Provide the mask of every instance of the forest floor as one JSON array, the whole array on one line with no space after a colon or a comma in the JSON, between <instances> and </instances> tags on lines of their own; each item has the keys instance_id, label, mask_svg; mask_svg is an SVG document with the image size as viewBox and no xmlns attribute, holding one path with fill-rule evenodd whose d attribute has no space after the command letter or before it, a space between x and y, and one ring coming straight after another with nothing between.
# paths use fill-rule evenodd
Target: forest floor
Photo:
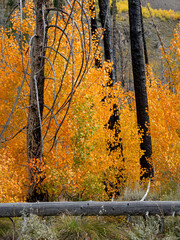
<instances>
[{"instance_id":1,"label":"forest floor","mask_svg":"<svg viewBox=\"0 0 180 240\"><path fill-rule=\"evenodd\" d=\"M95 240L156 240L180 240L180 216L173 216L162 218L158 215L144 218L142 217L132 217L128 218L127 216L111 217L104 217L100 216L92 217L70 216L48 217L43 218L32 215L27 218L14 218L12 223L12 219L0 219L0 240L9 240L13 239L26 240ZM176 201L180 200L180 184L175 191L171 191L160 195L156 192L152 192L150 191L146 199L150 201L155 200ZM143 186L138 186L133 190L127 187L124 192L123 198L118 200L129 201L140 200L144 194L146 190L141 187Z\"/></svg>"},{"instance_id":2,"label":"forest floor","mask_svg":"<svg viewBox=\"0 0 180 240\"><path fill-rule=\"evenodd\" d=\"M171 9L175 11L180 11L180 4L179 0L142 0L141 2L145 5L147 2L150 3L151 7L155 9L160 9L160 8L165 10L169 10Z\"/></svg>"},{"instance_id":3,"label":"forest floor","mask_svg":"<svg viewBox=\"0 0 180 240\"><path fill-rule=\"evenodd\" d=\"M176 28L179 21L170 19L168 20L162 20L158 18L154 18L153 21L149 18L144 18L144 28L145 36L147 47L147 51L149 60L149 64L153 66L153 70L155 74L156 74L158 78L162 78L162 74L164 69L161 58L162 54L162 50L161 42L163 43L163 47L165 48L167 52L174 34L174 29ZM124 65L124 72L125 90L134 90L133 83L131 60L129 34L129 21L126 13L121 21L121 18L117 22L116 50L117 72L117 80L121 82L122 65ZM120 51L120 46L121 44L122 54Z\"/></svg>"}]
</instances>

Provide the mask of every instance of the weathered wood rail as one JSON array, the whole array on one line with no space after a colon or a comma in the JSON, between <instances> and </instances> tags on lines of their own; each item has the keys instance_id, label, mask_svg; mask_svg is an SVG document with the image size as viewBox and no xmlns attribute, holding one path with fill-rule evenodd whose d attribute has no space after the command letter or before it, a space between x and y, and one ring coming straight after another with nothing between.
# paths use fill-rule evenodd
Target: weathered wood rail
<instances>
[{"instance_id":1,"label":"weathered wood rail","mask_svg":"<svg viewBox=\"0 0 180 240\"><path fill-rule=\"evenodd\" d=\"M142 201L108 202L84 201L82 202L47 202L25 203L0 203L0 217L20 217L24 214L28 215L33 214L40 216L55 216L63 214L67 214L77 216L118 216L122 215L141 216L151 215L170 216L180 216L180 201Z\"/></svg>"}]
</instances>

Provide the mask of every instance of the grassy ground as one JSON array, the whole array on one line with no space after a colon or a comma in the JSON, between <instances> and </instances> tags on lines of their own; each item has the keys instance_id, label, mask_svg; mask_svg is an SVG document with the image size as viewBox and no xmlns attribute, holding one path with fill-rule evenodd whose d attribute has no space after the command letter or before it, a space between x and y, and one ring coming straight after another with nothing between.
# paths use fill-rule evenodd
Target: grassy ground
<instances>
[{"instance_id":1,"label":"grassy ground","mask_svg":"<svg viewBox=\"0 0 180 240\"><path fill-rule=\"evenodd\" d=\"M161 9L159 8L167 10L171 9L175 11L180 11L180 7L179 0L141 0L142 4L146 5L147 2L151 4L152 8L157 9Z\"/></svg>"},{"instance_id":2,"label":"grassy ground","mask_svg":"<svg viewBox=\"0 0 180 240\"><path fill-rule=\"evenodd\" d=\"M119 240L128 239L132 240L137 239L151 240L155 239L172 240L180 239L180 217L165 217L163 225L162 218L159 216L145 218L141 217L131 217L127 223L127 217L119 216L121 217L81 217L67 216L51 217L41 218L33 215L28 218L23 219L14 219L14 226L10 219L0 219L0 239L3 240L17 239L22 240L90 240ZM175 191L168 192L161 196L156 193L149 193L147 200L176 200L180 201L180 184ZM139 186L137 186L135 190L133 190L127 187L124 192L123 198L118 200L140 200L146 191Z\"/></svg>"},{"instance_id":3,"label":"grassy ground","mask_svg":"<svg viewBox=\"0 0 180 240\"><path fill-rule=\"evenodd\" d=\"M117 31L118 33L116 37L116 43L117 41L116 47L117 69L117 80L121 82L122 64L124 67L124 72L125 90L133 90L133 81L131 65L130 43L129 38L129 22L126 14L123 15L123 20L119 17L117 24ZM161 44L159 39L155 28L151 19L150 18L146 19L145 17L144 22L145 37L146 39L148 56L149 60L149 64L153 65L153 70L157 76L163 80L162 74L163 70L163 65L161 59L162 52L161 51ZM162 42L167 52L174 34L174 30L179 22L170 19L165 21L159 19L155 17L154 22L156 26ZM122 51L123 52L119 51L121 46Z\"/></svg>"},{"instance_id":4,"label":"grassy ground","mask_svg":"<svg viewBox=\"0 0 180 240\"><path fill-rule=\"evenodd\" d=\"M171 240L180 239L180 217L166 217L164 220L164 227L162 227L162 219L158 216L154 217L150 217L146 220L142 217L131 217L129 222L127 224L127 217L75 217L71 216L44 218L44 219L31 215L26 221L26 226L24 223L23 219L19 220L16 220L16 227L14 231L7 220L1 220L0 227L0 239L3 240L17 239L22 240L111 240L135 239L139 240L141 239L148 240L158 239ZM6 227L3 225L8 224ZM3 232L2 229L2 224L3 226Z\"/></svg>"}]
</instances>

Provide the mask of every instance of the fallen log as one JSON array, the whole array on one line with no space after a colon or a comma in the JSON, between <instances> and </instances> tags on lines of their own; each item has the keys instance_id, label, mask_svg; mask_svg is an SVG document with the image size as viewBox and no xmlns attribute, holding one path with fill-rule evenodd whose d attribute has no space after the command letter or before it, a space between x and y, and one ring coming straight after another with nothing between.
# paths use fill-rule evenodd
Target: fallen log
<instances>
[{"instance_id":1,"label":"fallen log","mask_svg":"<svg viewBox=\"0 0 180 240\"><path fill-rule=\"evenodd\" d=\"M35 214L39 216L57 216L63 214L71 215L76 216L118 216L122 215L141 216L151 215L170 216L180 216L180 201L143 201L109 202L85 201L77 202L47 202L25 203L0 203L0 217L20 217L24 215L28 216L31 214Z\"/></svg>"}]
</instances>

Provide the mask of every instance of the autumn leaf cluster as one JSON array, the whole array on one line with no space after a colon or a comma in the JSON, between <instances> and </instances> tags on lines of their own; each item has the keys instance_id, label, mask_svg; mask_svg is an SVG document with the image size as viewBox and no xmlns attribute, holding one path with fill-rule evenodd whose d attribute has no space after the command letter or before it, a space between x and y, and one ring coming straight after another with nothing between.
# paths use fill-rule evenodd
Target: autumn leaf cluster
<instances>
[{"instance_id":1,"label":"autumn leaf cluster","mask_svg":"<svg viewBox=\"0 0 180 240\"><path fill-rule=\"evenodd\" d=\"M66 28L67 38L60 30L50 27L48 33L48 42L46 56L49 60L45 64L44 112L43 116L42 127L44 137L43 150L43 163L41 170L45 176L42 187L48 192L51 199L55 200L64 198L74 200L92 199L101 200L108 199L108 192L122 191L125 183L135 187L140 177L140 158L143 153L140 148L141 136L138 132L134 94L123 90L118 82L113 88L106 87L109 80L108 72L112 67L111 63L104 62L101 68L94 67L94 57L98 55L102 61L100 46L97 50L97 44L90 41L91 36L88 29L88 25L82 24L81 12L77 4L73 20L66 22L69 15L62 17L51 16L49 25L57 24L62 29ZM27 158L26 131L29 97L30 66L26 71L23 66L30 65L29 46L34 30L35 24L33 8L33 1L28 1L23 10L25 17L20 28L21 17L18 9L11 18L12 28L5 30L1 28L2 43L0 47L1 60L0 67L0 91L1 101L0 108L1 130L2 130L11 112L19 90L22 90L12 116L1 141L0 157L0 202L21 201L26 200L29 182L28 167L38 169L41 160L32 160L28 163ZM180 167L180 147L179 143L180 129L178 120L180 116L179 102L180 94L180 71L179 67L180 59L180 31L179 25L175 32L170 49L162 53L162 58L166 67L164 74L168 84L163 85L154 75L151 67L147 70L149 109L151 125L150 132L152 136L153 150L152 161L155 167L155 187L162 190L163 186L169 186L178 182L178 174ZM108 128L108 122L113 113L113 104L118 106L120 119L118 123L120 129L119 140L124 148L110 152L108 146L109 142L116 144L113 131ZM70 95L72 88L72 83L74 88L73 96L69 104ZM88 65L82 63L84 57L89 59ZM61 55L52 50L57 47ZM82 52L82 43L86 52ZM80 36L84 35L83 44ZM24 80L24 72L27 71L26 77ZM88 16L89 12L87 5L86 10ZM67 58L69 63L66 68ZM60 45L57 39L61 39ZM72 42L73 44L73 56L72 54ZM71 43L67 44L68 39Z\"/></svg>"}]
</instances>

